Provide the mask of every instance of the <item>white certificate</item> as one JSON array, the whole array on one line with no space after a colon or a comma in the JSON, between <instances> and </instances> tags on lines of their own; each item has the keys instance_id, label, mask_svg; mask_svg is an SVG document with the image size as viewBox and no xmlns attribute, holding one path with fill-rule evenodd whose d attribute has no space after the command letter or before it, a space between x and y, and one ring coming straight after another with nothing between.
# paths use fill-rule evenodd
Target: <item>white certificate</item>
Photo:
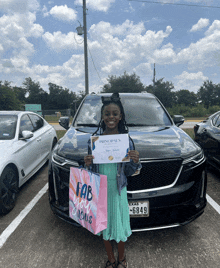
<instances>
[{"instance_id":1,"label":"white certificate","mask_svg":"<svg viewBox=\"0 0 220 268\"><path fill-rule=\"evenodd\" d=\"M129 139L128 134L118 134L114 135L93 136L91 137L91 141L92 155L94 156L93 163L97 164L106 163L112 163L129 162L130 158L128 157L129 145Z\"/></svg>"}]
</instances>

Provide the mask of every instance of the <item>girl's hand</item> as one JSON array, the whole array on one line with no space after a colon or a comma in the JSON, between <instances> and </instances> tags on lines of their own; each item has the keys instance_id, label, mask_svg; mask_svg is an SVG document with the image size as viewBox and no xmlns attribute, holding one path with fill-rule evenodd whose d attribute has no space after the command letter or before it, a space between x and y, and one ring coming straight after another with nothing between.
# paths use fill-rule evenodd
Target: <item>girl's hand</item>
<instances>
[{"instance_id":1,"label":"girl's hand","mask_svg":"<svg viewBox=\"0 0 220 268\"><path fill-rule=\"evenodd\" d=\"M92 155L88 155L84 157L85 164L87 167L91 165L93 162L94 156Z\"/></svg>"},{"instance_id":2,"label":"girl's hand","mask_svg":"<svg viewBox=\"0 0 220 268\"><path fill-rule=\"evenodd\" d=\"M132 159L134 163L138 163L139 161L139 152L135 150L130 150L128 153L128 157L129 155L130 159Z\"/></svg>"}]
</instances>

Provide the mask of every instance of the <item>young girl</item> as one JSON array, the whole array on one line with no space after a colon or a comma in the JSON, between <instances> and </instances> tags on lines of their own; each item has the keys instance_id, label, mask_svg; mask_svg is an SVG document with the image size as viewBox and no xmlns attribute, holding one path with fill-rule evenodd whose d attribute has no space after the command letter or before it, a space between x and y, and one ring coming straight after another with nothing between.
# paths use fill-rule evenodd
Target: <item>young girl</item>
<instances>
[{"instance_id":1,"label":"young girl","mask_svg":"<svg viewBox=\"0 0 220 268\"><path fill-rule=\"evenodd\" d=\"M139 159L139 153L134 148L131 138L129 138L129 142L130 150L128 154L131 160L125 163L119 163L101 164L97 165L93 164L93 157L91 154L91 150L90 141L88 142L89 146L89 154L84 157L85 165L95 172L106 175L108 180L108 221L107 228L97 235L103 234L104 242L108 257L108 260L105 267L113 268L116 267L122 268L127 266L124 250L125 242L131 234L129 211L127 196L127 180L126 176L131 176L138 170L140 170L141 166ZM94 134L96 134L101 127L102 135L108 135L128 133L127 127L126 126L124 110L119 97L119 93L114 93L111 97L106 100L106 98L102 97L103 105L101 109L101 120L98 129ZM118 244L118 254L119 252L117 267L110 240L115 240Z\"/></svg>"}]
</instances>

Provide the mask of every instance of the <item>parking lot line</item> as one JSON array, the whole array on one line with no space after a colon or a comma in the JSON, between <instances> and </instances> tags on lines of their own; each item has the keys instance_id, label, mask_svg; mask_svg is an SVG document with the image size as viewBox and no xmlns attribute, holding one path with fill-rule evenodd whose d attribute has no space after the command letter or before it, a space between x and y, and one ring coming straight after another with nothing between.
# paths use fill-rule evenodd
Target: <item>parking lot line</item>
<instances>
[{"instance_id":1,"label":"parking lot line","mask_svg":"<svg viewBox=\"0 0 220 268\"><path fill-rule=\"evenodd\" d=\"M11 223L2 233L0 236L0 248L2 248L2 247L11 234L14 232L21 222L27 215L40 199L46 192L48 188L48 182L38 193L29 203L20 213Z\"/></svg>"},{"instance_id":2,"label":"parking lot line","mask_svg":"<svg viewBox=\"0 0 220 268\"><path fill-rule=\"evenodd\" d=\"M40 199L46 192L48 188L48 182L38 193L29 203L20 213L11 223L2 233L0 236L0 248L1 248L10 236L16 229L22 221L36 204ZM206 193L206 197L209 204L220 214L220 206L207 194Z\"/></svg>"},{"instance_id":3,"label":"parking lot line","mask_svg":"<svg viewBox=\"0 0 220 268\"><path fill-rule=\"evenodd\" d=\"M220 206L207 194L206 193L206 197L209 204L220 214Z\"/></svg>"}]
</instances>

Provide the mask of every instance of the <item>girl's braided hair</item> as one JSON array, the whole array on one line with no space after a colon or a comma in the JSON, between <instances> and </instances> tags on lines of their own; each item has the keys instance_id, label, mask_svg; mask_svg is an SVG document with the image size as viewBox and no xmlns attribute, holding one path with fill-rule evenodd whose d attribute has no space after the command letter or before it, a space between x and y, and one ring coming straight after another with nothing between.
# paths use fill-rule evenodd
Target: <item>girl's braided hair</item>
<instances>
[{"instance_id":1,"label":"girl's braided hair","mask_svg":"<svg viewBox=\"0 0 220 268\"><path fill-rule=\"evenodd\" d=\"M102 117L103 112L105 107L110 104L112 103L117 105L120 109L122 117L120 121L119 122L118 127L119 133L128 133L128 128L125 120L125 116L124 109L120 100L120 98L119 93L114 93L109 97L103 97L102 95L102 102L103 104L101 108L101 117ZM97 129L93 134L94 136L98 131L100 128L100 134L104 132L106 127L104 122L101 118L99 125Z\"/></svg>"}]
</instances>

